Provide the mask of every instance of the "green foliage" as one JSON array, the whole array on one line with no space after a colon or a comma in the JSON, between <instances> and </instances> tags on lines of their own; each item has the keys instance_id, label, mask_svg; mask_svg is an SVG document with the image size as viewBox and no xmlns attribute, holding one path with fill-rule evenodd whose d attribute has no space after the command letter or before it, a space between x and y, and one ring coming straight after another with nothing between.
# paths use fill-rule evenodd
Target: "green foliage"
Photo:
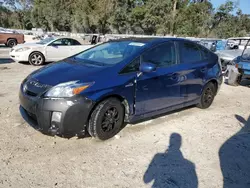
<instances>
[{"instance_id":1,"label":"green foliage","mask_svg":"<svg viewBox=\"0 0 250 188\"><path fill-rule=\"evenodd\" d=\"M12 12L6 8L2 6L0 6L0 26L10 27L12 26L11 22L9 18L11 16Z\"/></svg>"},{"instance_id":2,"label":"green foliage","mask_svg":"<svg viewBox=\"0 0 250 188\"><path fill-rule=\"evenodd\" d=\"M50 31L63 31L89 33L112 33L145 34L152 35L161 34L165 35L170 34L180 36L207 37L216 37L225 38L235 36L245 36L250 33L250 15L243 14L241 10L237 9L237 5L234 1L228 0L216 10L215 10L209 0L49 0L4 0L4 4L0 5L0 27L7 27L29 29L36 27L40 27Z\"/></svg>"}]
</instances>

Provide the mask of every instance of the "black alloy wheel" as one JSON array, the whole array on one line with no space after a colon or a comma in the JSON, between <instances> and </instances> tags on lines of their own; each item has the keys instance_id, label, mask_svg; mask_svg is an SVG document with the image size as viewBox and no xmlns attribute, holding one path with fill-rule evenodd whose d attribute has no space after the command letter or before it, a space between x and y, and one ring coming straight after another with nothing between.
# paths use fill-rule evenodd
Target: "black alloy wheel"
<instances>
[{"instance_id":1,"label":"black alloy wheel","mask_svg":"<svg viewBox=\"0 0 250 188\"><path fill-rule=\"evenodd\" d=\"M116 126L117 122L118 124L119 118L119 114L116 108L114 107L109 107L111 108L107 110L104 115L103 118L101 125L102 130L105 132L109 132L113 130Z\"/></svg>"},{"instance_id":2,"label":"black alloy wheel","mask_svg":"<svg viewBox=\"0 0 250 188\"><path fill-rule=\"evenodd\" d=\"M213 102L214 98L216 94L216 88L214 84L215 83L209 82L204 88L202 92L202 94L200 98L200 102L197 106L202 109L205 109L210 107Z\"/></svg>"},{"instance_id":3,"label":"black alloy wheel","mask_svg":"<svg viewBox=\"0 0 250 188\"><path fill-rule=\"evenodd\" d=\"M91 136L100 140L106 140L113 137L114 136L123 128L125 111L124 107L120 100L112 97L100 102L95 108L91 114L89 120L87 127L88 132Z\"/></svg>"}]
</instances>

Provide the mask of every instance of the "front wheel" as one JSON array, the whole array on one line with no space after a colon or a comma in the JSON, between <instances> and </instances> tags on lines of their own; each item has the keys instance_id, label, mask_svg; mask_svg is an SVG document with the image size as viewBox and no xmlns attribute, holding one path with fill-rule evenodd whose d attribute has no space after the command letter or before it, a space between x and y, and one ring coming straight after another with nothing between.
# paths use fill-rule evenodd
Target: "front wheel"
<instances>
[{"instance_id":1,"label":"front wheel","mask_svg":"<svg viewBox=\"0 0 250 188\"><path fill-rule=\"evenodd\" d=\"M210 83L207 84L204 88L202 92L201 99L200 97L200 102L197 106L202 109L205 109L210 107L213 102L214 98L216 94L216 89L214 84L210 82Z\"/></svg>"},{"instance_id":2,"label":"front wheel","mask_svg":"<svg viewBox=\"0 0 250 188\"><path fill-rule=\"evenodd\" d=\"M43 64L44 64L45 60L45 59L42 53L38 52L34 52L30 54L29 58L29 62L30 64L35 66L39 66Z\"/></svg>"},{"instance_id":3,"label":"front wheel","mask_svg":"<svg viewBox=\"0 0 250 188\"><path fill-rule=\"evenodd\" d=\"M238 84L236 85L240 85L241 84L243 75L241 74L240 74L237 79L236 83Z\"/></svg>"},{"instance_id":4,"label":"front wheel","mask_svg":"<svg viewBox=\"0 0 250 188\"><path fill-rule=\"evenodd\" d=\"M98 104L92 113L87 127L88 131L91 136L100 140L106 140L113 137L114 136L120 131L123 125L124 121L124 107L118 99L114 98L109 98L105 100Z\"/></svg>"}]
</instances>

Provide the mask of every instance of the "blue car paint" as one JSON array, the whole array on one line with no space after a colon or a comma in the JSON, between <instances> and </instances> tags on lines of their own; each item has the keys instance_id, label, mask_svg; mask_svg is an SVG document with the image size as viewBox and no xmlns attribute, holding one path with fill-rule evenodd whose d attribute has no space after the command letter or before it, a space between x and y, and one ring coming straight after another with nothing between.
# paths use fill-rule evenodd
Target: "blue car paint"
<instances>
[{"instance_id":1,"label":"blue car paint","mask_svg":"<svg viewBox=\"0 0 250 188\"><path fill-rule=\"evenodd\" d=\"M217 43L216 47L216 51L223 50L227 49L226 48L227 41L225 40L218 40Z\"/></svg>"},{"instance_id":2,"label":"blue car paint","mask_svg":"<svg viewBox=\"0 0 250 188\"><path fill-rule=\"evenodd\" d=\"M167 68L157 68L156 72L145 73L138 77L136 72L124 74L120 74L120 71L133 60L140 56L145 51L155 46L165 42L174 41L186 41L185 39L159 38L155 38L155 39L148 41L137 53L130 56L119 63L111 67L104 67L92 65L82 65L78 60L73 57L66 59L54 64L52 64L34 72L29 77L42 83L54 86L60 83L76 80L83 82L95 82L95 84L82 92L81 95L98 103L107 97L114 96L124 99L128 106L129 112L129 120L132 121L139 119L142 117L149 117L157 114L195 104L199 102L202 90L206 83L210 81L216 82L219 87L222 81L221 69L218 63L218 57L211 52L211 58L207 61L202 61L198 63L181 63L177 61L177 64Z\"/></svg>"},{"instance_id":3,"label":"blue car paint","mask_svg":"<svg viewBox=\"0 0 250 188\"><path fill-rule=\"evenodd\" d=\"M240 71L244 77L250 77L250 61L241 61L241 59L238 63L238 67L240 70Z\"/></svg>"}]
</instances>

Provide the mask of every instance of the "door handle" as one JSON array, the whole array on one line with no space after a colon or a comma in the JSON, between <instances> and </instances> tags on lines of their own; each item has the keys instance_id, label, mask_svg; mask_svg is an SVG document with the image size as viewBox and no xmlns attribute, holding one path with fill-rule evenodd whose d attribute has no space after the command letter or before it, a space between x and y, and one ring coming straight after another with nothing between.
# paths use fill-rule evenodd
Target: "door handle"
<instances>
[{"instance_id":1,"label":"door handle","mask_svg":"<svg viewBox=\"0 0 250 188\"><path fill-rule=\"evenodd\" d=\"M205 67L203 67L199 70L204 73L205 72L207 71L207 68Z\"/></svg>"},{"instance_id":2,"label":"door handle","mask_svg":"<svg viewBox=\"0 0 250 188\"><path fill-rule=\"evenodd\" d=\"M170 75L170 79L173 80L177 80L178 78L178 74L176 73L174 73Z\"/></svg>"}]
</instances>

